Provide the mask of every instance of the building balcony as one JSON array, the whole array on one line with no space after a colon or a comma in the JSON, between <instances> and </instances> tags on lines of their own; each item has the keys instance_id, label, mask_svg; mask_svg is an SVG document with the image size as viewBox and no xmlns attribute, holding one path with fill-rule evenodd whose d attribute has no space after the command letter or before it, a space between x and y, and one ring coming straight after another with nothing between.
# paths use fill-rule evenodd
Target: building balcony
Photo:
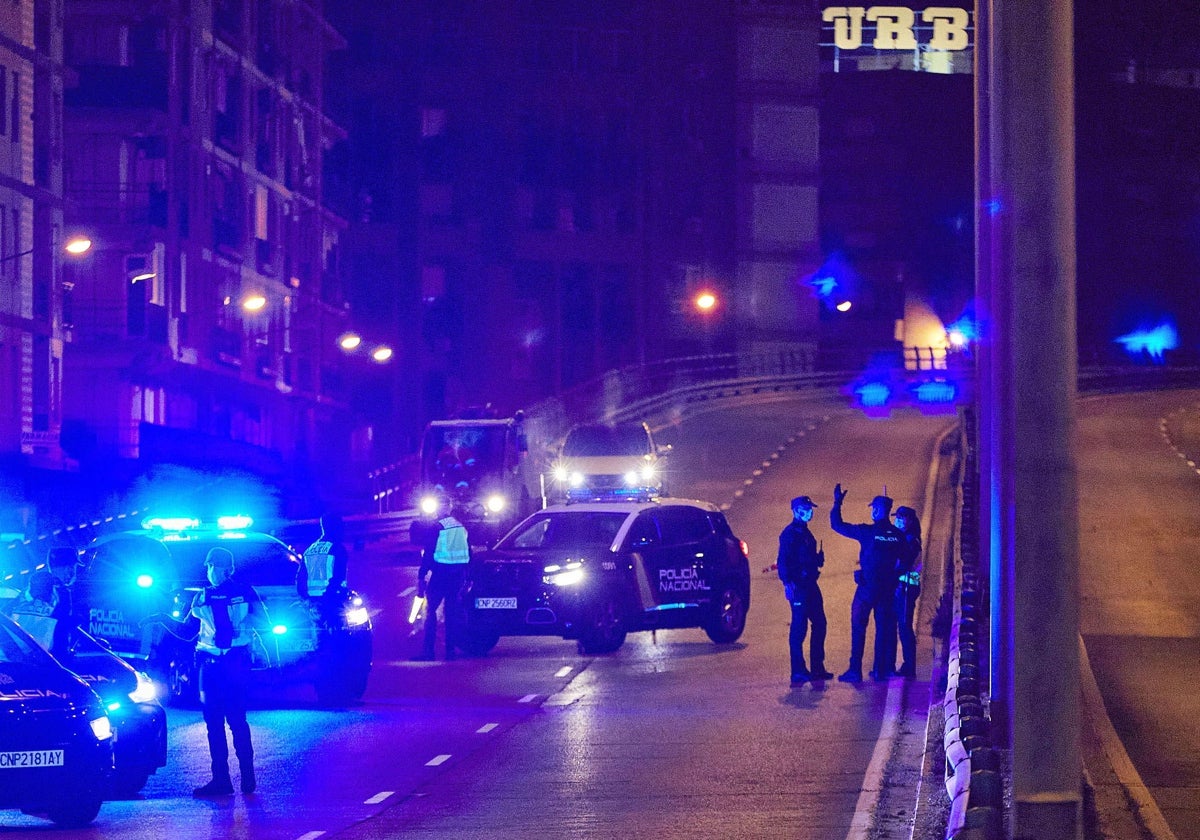
<instances>
[{"instance_id":1,"label":"building balcony","mask_svg":"<svg viewBox=\"0 0 1200 840\"><path fill-rule=\"evenodd\" d=\"M168 104L168 80L166 56L157 54L137 66L129 67L106 65L79 65L74 68L78 76L78 84L64 92L65 107L143 108L166 111Z\"/></svg>"}]
</instances>

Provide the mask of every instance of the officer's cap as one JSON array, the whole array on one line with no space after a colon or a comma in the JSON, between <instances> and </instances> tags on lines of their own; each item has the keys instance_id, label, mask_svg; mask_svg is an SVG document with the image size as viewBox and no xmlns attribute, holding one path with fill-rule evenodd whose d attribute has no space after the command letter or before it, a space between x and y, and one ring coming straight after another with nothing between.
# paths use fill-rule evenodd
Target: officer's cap
<instances>
[{"instance_id":1,"label":"officer's cap","mask_svg":"<svg viewBox=\"0 0 1200 840\"><path fill-rule=\"evenodd\" d=\"M798 508L803 509L812 509L818 506L809 496L804 495L793 498L791 502L791 508L794 510Z\"/></svg>"},{"instance_id":2,"label":"officer's cap","mask_svg":"<svg viewBox=\"0 0 1200 840\"><path fill-rule=\"evenodd\" d=\"M205 560L205 565L231 570L234 568L234 558L231 552L224 548L216 547L209 550Z\"/></svg>"},{"instance_id":3,"label":"officer's cap","mask_svg":"<svg viewBox=\"0 0 1200 840\"><path fill-rule=\"evenodd\" d=\"M893 499L885 495L878 495L872 499L870 506L873 507L877 505L882 506L885 510L890 512L893 504Z\"/></svg>"}]
</instances>

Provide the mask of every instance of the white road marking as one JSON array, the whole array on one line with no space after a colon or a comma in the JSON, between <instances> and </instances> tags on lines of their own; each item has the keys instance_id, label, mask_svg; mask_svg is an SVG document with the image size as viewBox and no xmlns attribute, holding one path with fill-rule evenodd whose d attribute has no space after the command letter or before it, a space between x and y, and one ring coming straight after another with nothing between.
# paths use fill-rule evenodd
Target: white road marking
<instances>
[{"instance_id":1,"label":"white road marking","mask_svg":"<svg viewBox=\"0 0 1200 840\"><path fill-rule=\"evenodd\" d=\"M426 763L426 766L438 766L442 764L450 758L451 754L441 754L433 758Z\"/></svg>"},{"instance_id":2,"label":"white road marking","mask_svg":"<svg viewBox=\"0 0 1200 840\"><path fill-rule=\"evenodd\" d=\"M369 805L378 804L384 801L394 795L395 791L383 791L365 800L363 803Z\"/></svg>"},{"instance_id":3,"label":"white road marking","mask_svg":"<svg viewBox=\"0 0 1200 840\"><path fill-rule=\"evenodd\" d=\"M893 679L889 685L882 726L873 754L862 783L854 814L846 840L865 840L870 836L872 824L885 780L884 776L898 730L900 708L903 695L903 680Z\"/></svg>"},{"instance_id":4,"label":"white road marking","mask_svg":"<svg viewBox=\"0 0 1200 840\"><path fill-rule=\"evenodd\" d=\"M489 723L480 727L476 732L478 734L486 734L492 731L498 727L498 723Z\"/></svg>"},{"instance_id":5,"label":"white road marking","mask_svg":"<svg viewBox=\"0 0 1200 840\"><path fill-rule=\"evenodd\" d=\"M399 593L397 597L403 598L414 593L416 590L416 586L410 586Z\"/></svg>"},{"instance_id":6,"label":"white road marking","mask_svg":"<svg viewBox=\"0 0 1200 840\"><path fill-rule=\"evenodd\" d=\"M300 836L297 840L314 840L319 837L323 836L327 832L320 830L316 831L310 831Z\"/></svg>"},{"instance_id":7,"label":"white road marking","mask_svg":"<svg viewBox=\"0 0 1200 840\"><path fill-rule=\"evenodd\" d=\"M558 670L555 674L556 677L564 677L570 674L573 670L573 666L564 666Z\"/></svg>"},{"instance_id":8,"label":"white road marking","mask_svg":"<svg viewBox=\"0 0 1200 840\"><path fill-rule=\"evenodd\" d=\"M530 703L534 701L538 696L537 694L529 694L524 696L517 701L520 703Z\"/></svg>"},{"instance_id":9,"label":"white road marking","mask_svg":"<svg viewBox=\"0 0 1200 840\"><path fill-rule=\"evenodd\" d=\"M744 484L745 486L749 486L753 484L753 478L744 480Z\"/></svg>"}]
</instances>

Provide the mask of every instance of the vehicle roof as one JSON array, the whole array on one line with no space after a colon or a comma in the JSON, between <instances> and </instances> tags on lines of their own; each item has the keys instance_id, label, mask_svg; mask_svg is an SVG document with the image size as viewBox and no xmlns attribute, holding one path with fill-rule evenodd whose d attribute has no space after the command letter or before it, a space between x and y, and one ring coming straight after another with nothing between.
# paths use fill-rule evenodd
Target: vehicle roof
<instances>
[{"instance_id":1,"label":"vehicle roof","mask_svg":"<svg viewBox=\"0 0 1200 840\"><path fill-rule=\"evenodd\" d=\"M645 510L676 506L686 506L699 508L708 512L720 513L720 508L712 503L700 500L669 497L663 497L649 500L624 500L575 502L550 505L537 513L594 512L612 512L639 513Z\"/></svg>"},{"instance_id":2,"label":"vehicle roof","mask_svg":"<svg viewBox=\"0 0 1200 840\"><path fill-rule=\"evenodd\" d=\"M514 425L514 418L508 418L498 419L490 418L485 419L433 420L428 423L428 428L463 427L501 427Z\"/></svg>"}]
</instances>

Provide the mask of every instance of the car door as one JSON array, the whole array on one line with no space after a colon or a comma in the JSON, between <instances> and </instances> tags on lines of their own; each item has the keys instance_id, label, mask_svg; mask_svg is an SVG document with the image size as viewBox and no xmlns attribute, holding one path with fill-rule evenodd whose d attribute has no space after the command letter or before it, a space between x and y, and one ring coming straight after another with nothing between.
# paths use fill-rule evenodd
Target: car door
<instances>
[{"instance_id":1,"label":"car door","mask_svg":"<svg viewBox=\"0 0 1200 840\"><path fill-rule=\"evenodd\" d=\"M648 511L642 515L653 525L653 532L658 541L639 549L645 574L644 583L639 579L639 593L648 590L649 609L664 610L698 604L707 600L711 587L705 557L705 535L712 531L703 512L688 506L672 505Z\"/></svg>"}]
</instances>

